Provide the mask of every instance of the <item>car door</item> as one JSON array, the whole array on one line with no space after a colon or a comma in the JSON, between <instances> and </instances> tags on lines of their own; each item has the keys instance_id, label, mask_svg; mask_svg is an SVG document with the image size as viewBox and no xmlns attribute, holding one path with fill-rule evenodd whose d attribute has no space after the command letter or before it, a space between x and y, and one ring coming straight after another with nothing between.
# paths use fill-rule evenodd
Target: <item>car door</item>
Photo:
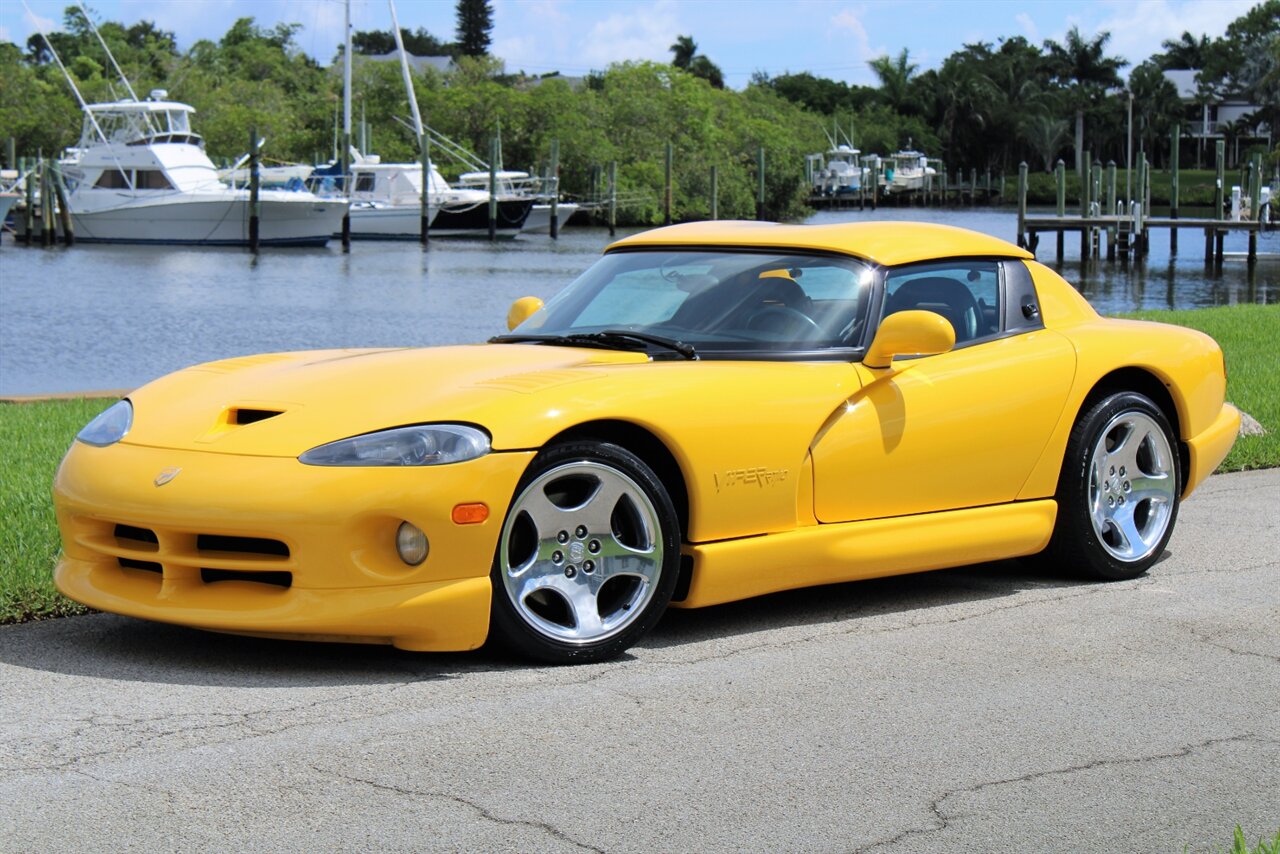
<instances>
[{"instance_id":1,"label":"car door","mask_svg":"<svg viewBox=\"0 0 1280 854\"><path fill-rule=\"evenodd\" d=\"M863 385L833 417L813 443L815 511L821 523L892 517L1013 501L1042 452L1061 415L1075 372L1075 352L1066 338L1043 328L1029 271L1019 260L962 259L892 268L885 273L880 317L911 308L941 313L957 330L956 348L938 355L897 359L891 368L876 370L858 364Z\"/></svg>"}]
</instances>

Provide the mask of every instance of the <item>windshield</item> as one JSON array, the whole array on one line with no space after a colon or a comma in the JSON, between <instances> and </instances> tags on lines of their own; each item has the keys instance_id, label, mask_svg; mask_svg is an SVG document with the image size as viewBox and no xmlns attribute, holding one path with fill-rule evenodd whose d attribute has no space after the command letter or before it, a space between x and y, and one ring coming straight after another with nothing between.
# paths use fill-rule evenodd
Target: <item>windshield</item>
<instances>
[{"instance_id":1,"label":"windshield","mask_svg":"<svg viewBox=\"0 0 1280 854\"><path fill-rule=\"evenodd\" d=\"M869 265L856 259L840 256L722 250L648 250L609 253L513 331L514 336L559 336L623 330L657 335L695 346L699 354L802 351L854 347L860 342L873 277Z\"/></svg>"}]
</instances>

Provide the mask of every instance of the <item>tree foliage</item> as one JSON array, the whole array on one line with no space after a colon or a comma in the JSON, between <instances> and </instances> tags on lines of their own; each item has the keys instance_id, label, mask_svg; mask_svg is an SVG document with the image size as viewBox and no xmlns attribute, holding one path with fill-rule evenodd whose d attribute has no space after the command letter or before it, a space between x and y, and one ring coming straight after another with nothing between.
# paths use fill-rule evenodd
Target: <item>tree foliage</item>
<instances>
[{"instance_id":1,"label":"tree foliage","mask_svg":"<svg viewBox=\"0 0 1280 854\"><path fill-rule=\"evenodd\" d=\"M1127 92L1118 74L1124 61L1107 53L1105 35L1088 38L1074 30L1059 44L1036 45L1020 37L963 46L937 66L921 72L906 51L876 61L877 87L851 85L803 72L754 76L744 91L730 91L691 35L675 39L672 64L622 63L589 75L584 84L507 74L496 57L460 55L452 72L414 72L419 105L428 124L487 159L491 138L501 124L505 166L537 172L545 167L552 139L560 141L562 187L583 195L611 161L618 161L621 195L635 201L626 215L640 224L660 221L666 143L674 148L674 215L680 219L708 214L711 164L718 168L721 216L754 216L757 149L766 148L766 213L781 217L801 211L803 155L825 150L836 128L866 152L887 153L910 146L946 160L947 168L1012 173L1021 159L1049 171L1058 158L1086 148L1099 160L1125 162ZM200 41L180 53L171 34L144 20L131 25L102 20L98 28L140 97L156 87L197 108L194 123L214 161L230 162L247 150L251 127L265 139L269 159L308 162L333 155L341 95L340 69L320 66L299 49L293 23L263 27L248 17L235 22L220 39ZM1134 93L1135 142L1159 163L1167 156L1170 126L1185 109L1161 72L1197 60L1204 89L1243 95L1261 106L1256 119L1280 125L1280 0L1264 0L1215 38L1184 37L1128 72L1128 89ZM0 133L15 137L22 155L50 154L78 140L81 112L40 37L22 46L0 43ZM387 161L415 159L418 144L398 120L409 114L398 64L358 56L354 66L355 116L365 115L372 134L371 150ZM78 6L49 37L87 101L114 100L128 95ZM353 47L361 54L388 54L395 46L390 31L358 33ZM403 32L408 50L419 55L448 52L450 47L422 29ZM1084 133L1073 139L1071 119L1079 115ZM1244 121L1228 129L1234 138L1250 129Z\"/></svg>"},{"instance_id":2,"label":"tree foliage","mask_svg":"<svg viewBox=\"0 0 1280 854\"><path fill-rule=\"evenodd\" d=\"M491 42L491 34L493 27L493 9L489 0L457 0L456 12L457 20L457 43L458 53L465 56L477 57L487 55Z\"/></svg>"}]
</instances>

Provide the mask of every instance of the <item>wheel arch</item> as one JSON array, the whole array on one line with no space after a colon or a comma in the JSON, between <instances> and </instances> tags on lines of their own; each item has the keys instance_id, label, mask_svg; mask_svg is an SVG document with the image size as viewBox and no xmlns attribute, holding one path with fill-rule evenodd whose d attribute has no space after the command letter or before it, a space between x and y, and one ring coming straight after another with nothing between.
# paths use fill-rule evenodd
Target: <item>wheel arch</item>
<instances>
[{"instance_id":1,"label":"wheel arch","mask_svg":"<svg viewBox=\"0 0 1280 854\"><path fill-rule=\"evenodd\" d=\"M1097 402L1112 394L1122 392L1136 392L1149 398L1162 412L1173 430L1179 461L1179 494L1185 490L1190 462L1189 450L1183 431L1179 403L1171 390L1171 385L1150 369L1136 366L1129 366L1111 371L1097 380L1082 402L1075 416L1074 423Z\"/></svg>"},{"instance_id":2,"label":"wheel arch","mask_svg":"<svg viewBox=\"0 0 1280 854\"><path fill-rule=\"evenodd\" d=\"M572 441L603 441L622 447L639 457L650 466L667 491L675 508L682 539L686 539L689 528L689 497L685 476L675 457L662 440L646 428L628 421L616 420L598 420L579 424L561 431L546 442L545 446Z\"/></svg>"}]
</instances>

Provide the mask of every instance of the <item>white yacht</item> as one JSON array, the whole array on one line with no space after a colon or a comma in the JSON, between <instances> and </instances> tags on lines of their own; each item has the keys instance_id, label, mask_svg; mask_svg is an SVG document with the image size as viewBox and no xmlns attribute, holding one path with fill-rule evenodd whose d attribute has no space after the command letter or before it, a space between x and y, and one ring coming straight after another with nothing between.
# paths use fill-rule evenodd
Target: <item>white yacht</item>
<instances>
[{"instance_id":1,"label":"white yacht","mask_svg":"<svg viewBox=\"0 0 1280 854\"><path fill-rule=\"evenodd\" d=\"M419 162L381 163L376 155L357 156L350 167L352 184L351 192L350 226L353 239L415 239L420 235L421 223L422 166ZM488 237L489 193L487 189L451 187L432 163L430 170L428 200L429 234L438 237ZM533 204L532 198L506 197L499 193L496 232L497 237L511 238L520 232ZM325 170L316 170L311 181L326 179Z\"/></svg>"},{"instance_id":2,"label":"white yacht","mask_svg":"<svg viewBox=\"0 0 1280 854\"><path fill-rule=\"evenodd\" d=\"M926 181L936 174L936 169L927 165L927 157L923 153L912 150L895 152L889 158L891 163L885 175L886 191L893 192L919 191L926 187Z\"/></svg>"},{"instance_id":3,"label":"white yacht","mask_svg":"<svg viewBox=\"0 0 1280 854\"><path fill-rule=\"evenodd\" d=\"M523 234L540 233L549 234L552 210L551 199L557 189L544 187L543 179L531 176L527 171L499 170L494 173L499 198L529 198L534 202L521 230ZM490 181L489 171L479 170L460 174L457 183L458 187L488 190ZM574 202L558 200L556 206L559 226L564 226L581 206Z\"/></svg>"},{"instance_id":4,"label":"white yacht","mask_svg":"<svg viewBox=\"0 0 1280 854\"><path fill-rule=\"evenodd\" d=\"M156 243L212 245L247 245L249 240L250 190L233 188L219 181L216 168L203 149L203 141L191 128L190 117L195 111L191 106L166 100L166 93L158 89L145 101L130 100L86 105L82 138L63 165L68 187L68 203L78 240L92 242ZM262 245L323 246L339 228L348 203L341 199L322 199L312 194L278 190L259 191L259 238Z\"/></svg>"}]
</instances>

